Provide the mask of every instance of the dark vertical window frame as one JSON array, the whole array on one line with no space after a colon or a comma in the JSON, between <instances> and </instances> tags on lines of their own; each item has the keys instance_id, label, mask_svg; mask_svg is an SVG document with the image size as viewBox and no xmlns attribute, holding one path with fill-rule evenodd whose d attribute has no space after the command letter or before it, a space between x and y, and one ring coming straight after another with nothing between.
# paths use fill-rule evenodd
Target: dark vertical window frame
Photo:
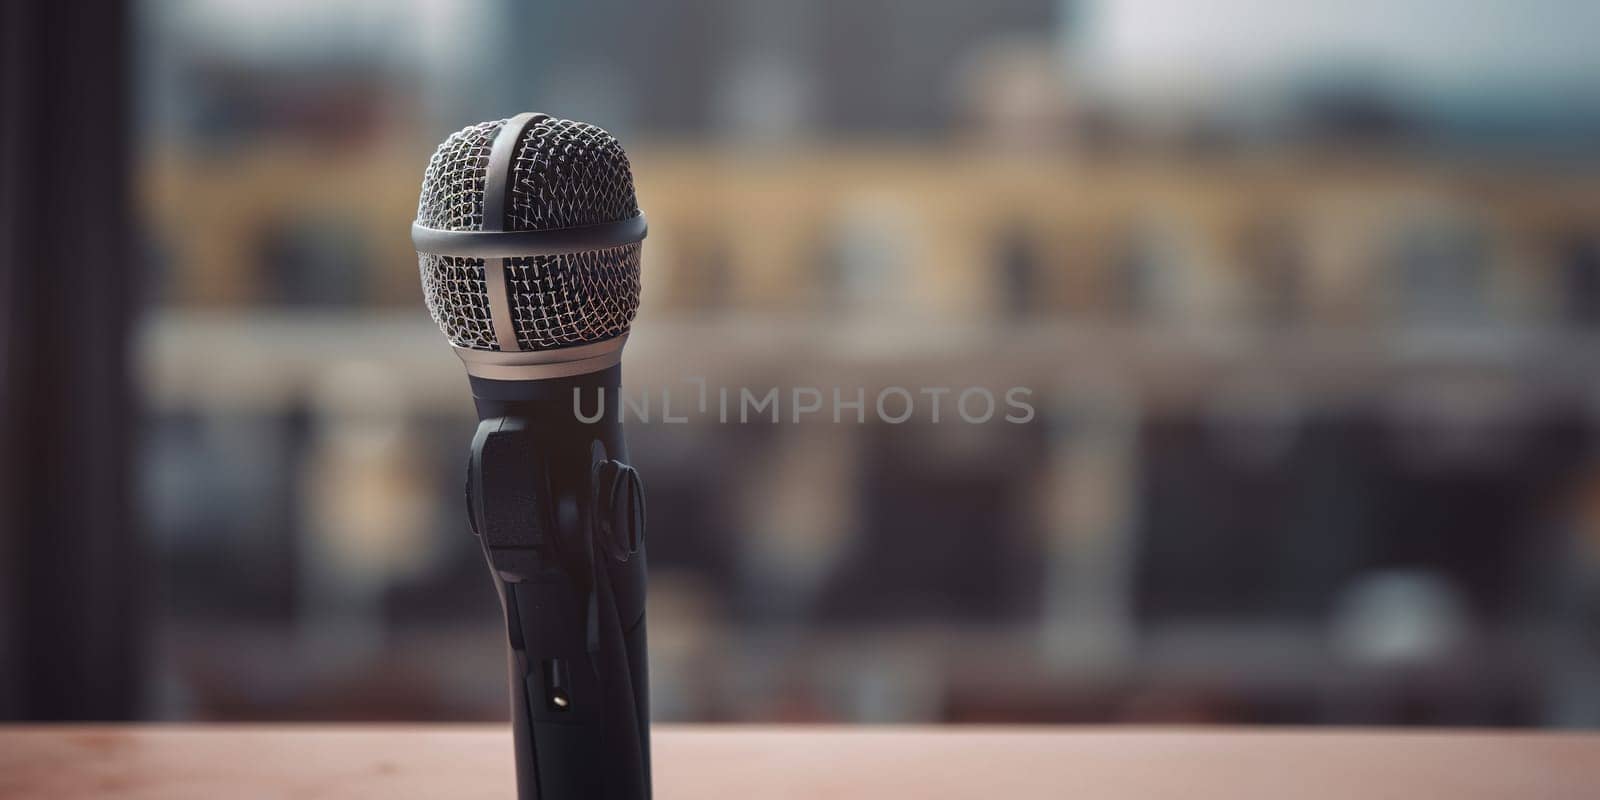
<instances>
[{"instance_id":1,"label":"dark vertical window frame","mask_svg":"<svg viewBox=\"0 0 1600 800\"><path fill-rule=\"evenodd\" d=\"M0 3L0 286L0 720L116 720L137 717L141 705L145 564L132 487L132 452L138 417L132 370L133 328L140 265L132 233L130 3L122 0L64 3L42 0Z\"/></svg>"}]
</instances>

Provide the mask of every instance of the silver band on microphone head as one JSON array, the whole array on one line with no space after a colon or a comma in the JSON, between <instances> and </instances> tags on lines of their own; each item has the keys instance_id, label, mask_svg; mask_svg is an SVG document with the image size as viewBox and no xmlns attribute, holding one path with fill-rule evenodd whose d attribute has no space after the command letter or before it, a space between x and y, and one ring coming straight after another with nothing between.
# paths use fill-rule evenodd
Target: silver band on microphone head
<instances>
[{"instance_id":1,"label":"silver band on microphone head","mask_svg":"<svg viewBox=\"0 0 1600 800\"><path fill-rule=\"evenodd\" d=\"M454 351L464 364L470 376L498 380L537 380L575 376L606 369L619 364L627 333L614 338L594 343L550 350L518 351L511 352L481 350L452 346Z\"/></svg>"},{"instance_id":2,"label":"silver band on microphone head","mask_svg":"<svg viewBox=\"0 0 1600 800\"><path fill-rule=\"evenodd\" d=\"M540 256L568 255L586 251L607 249L640 242L646 237L648 229L643 212L631 218L615 222L556 229L516 231L457 231L434 229L417 222L412 224L411 235L416 252L470 258L510 258Z\"/></svg>"}]
</instances>

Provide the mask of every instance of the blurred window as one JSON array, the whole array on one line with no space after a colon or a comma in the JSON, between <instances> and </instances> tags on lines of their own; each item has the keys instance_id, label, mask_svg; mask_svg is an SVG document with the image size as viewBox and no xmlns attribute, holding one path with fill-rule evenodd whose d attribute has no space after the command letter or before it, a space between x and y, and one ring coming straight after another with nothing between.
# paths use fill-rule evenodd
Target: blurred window
<instances>
[{"instance_id":1,"label":"blurred window","mask_svg":"<svg viewBox=\"0 0 1600 800\"><path fill-rule=\"evenodd\" d=\"M1572 323L1586 327L1600 326L1600 236L1590 235L1581 235L1568 238L1562 243L1559 255L1560 281L1567 320Z\"/></svg>"},{"instance_id":2,"label":"blurred window","mask_svg":"<svg viewBox=\"0 0 1600 800\"><path fill-rule=\"evenodd\" d=\"M350 306L362 304L368 297L369 248L360 234L362 228L342 218L294 217L267 222L262 226L256 250L259 254L263 292L272 302L289 306Z\"/></svg>"},{"instance_id":3,"label":"blurred window","mask_svg":"<svg viewBox=\"0 0 1600 800\"><path fill-rule=\"evenodd\" d=\"M1156 320L1182 317L1193 300L1191 283L1199 278L1193 272L1195 261L1192 243L1184 227L1168 222L1143 219L1130 224L1120 243L1119 254L1111 264L1114 308L1135 319Z\"/></svg>"},{"instance_id":4,"label":"blurred window","mask_svg":"<svg viewBox=\"0 0 1600 800\"><path fill-rule=\"evenodd\" d=\"M825 240L824 296L827 310L834 312L880 314L903 309L910 295L906 290L910 276L905 269L915 232L903 210L891 202L870 198L846 203Z\"/></svg>"},{"instance_id":5,"label":"blurred window","mask_svg":"<svg viewBox=\"0 0 1600 800\"><path fill-rule=\"evenodd\" d=\"M1050 303L1044 280L1043 267L1037 244L1027 231L1018 227L1009 227L1000 235L994 249L997 269L993 271L997 277L1003 312L1012 317L1035 315L1048 310Z\"/></svg>"},{"instance_id":6,"label":"blurred window","mask_svg":"<svg viewBox=\"0 0 1600 800\"><path fill-rule=\"evenodd\" d=\"M674 254L674 265L677 273L673 284L673 304L678 310L704 313L726 309L734 297L731 246L727 240L714 231L701 231L693 234L678 236L671 239L677 250Z\"/></svg>"},{"instance_id":7,"label":"blurred window","mask_svg":"<svg viewBox=\"0 0 1600 800\"><path fill-rule=\"evenodd\" d=\"M1254 320L1271 325L1287 324L1300 320L1307 314L1304 282L1305 260L1304 242L1300 231L1287 220L1270 218L1258 222L1246 231L1241 254L1242 277L1246 284L1248 313Z\"/></svg>"},{"instance_id":8,"label":"blurred window","mask_svg":"<svg viewBox=\"0 0 1600 800\"><path fill-rule=\"evenodd\" d=\"M1489 310L1490 249L1487 235L1481 228L1465 220L1424 218L1404 222L1389 246L1387 261L1390 272L1389 282L1394 310L1402 320L1416 322L1480 322Z\"/></svg>"}]
</instances>

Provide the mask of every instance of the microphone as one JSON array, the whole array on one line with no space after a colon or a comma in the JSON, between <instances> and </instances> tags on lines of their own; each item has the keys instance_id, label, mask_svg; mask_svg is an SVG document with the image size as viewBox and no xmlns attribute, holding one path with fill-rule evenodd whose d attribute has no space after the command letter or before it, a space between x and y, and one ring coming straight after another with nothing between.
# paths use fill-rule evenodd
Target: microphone
<instances>
[{"instance_id":1,"label":"microphone","mask_svg":"<svg viewBox=\"0 0 1600 800\"><path fill-rule=\"evenodd\" d=\"M469 518L500 596L507 628L518 799L649 798L651 793L645 618L644 502L639 475L630 464L619 416L620 356L639 303L641 242L648 228L637 204L629 162L618 141L599 127L540 114L528 113L465 127L442 142L426 167L413 234L427 307L465 366L480 422L472 442L466 488ZM599 419L578 415L579 396L599 398Z\"/></svg>"}]
</instances>

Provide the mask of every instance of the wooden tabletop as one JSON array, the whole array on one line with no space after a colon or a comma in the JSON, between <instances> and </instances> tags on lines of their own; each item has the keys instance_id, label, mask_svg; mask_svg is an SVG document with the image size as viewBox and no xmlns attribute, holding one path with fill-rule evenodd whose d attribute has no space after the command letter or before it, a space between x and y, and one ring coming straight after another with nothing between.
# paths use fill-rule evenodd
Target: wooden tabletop
<instances>
[{"instance_id":1,"label":"wooden tabletop","mask_svg":"<svg viewBox=\"0 0 1600 800\"><path fill-rule=\"evenodd\" d=\"M658 726L654 733L656 796L663 800L913 798L1340 798L1600 798L1600 734L1308 731L1279 729L694 727ZM512 798L510 733L497 726L174 726L0 727L0 798L200 800L270 798Z\"/></svg>"}]
</instances>

